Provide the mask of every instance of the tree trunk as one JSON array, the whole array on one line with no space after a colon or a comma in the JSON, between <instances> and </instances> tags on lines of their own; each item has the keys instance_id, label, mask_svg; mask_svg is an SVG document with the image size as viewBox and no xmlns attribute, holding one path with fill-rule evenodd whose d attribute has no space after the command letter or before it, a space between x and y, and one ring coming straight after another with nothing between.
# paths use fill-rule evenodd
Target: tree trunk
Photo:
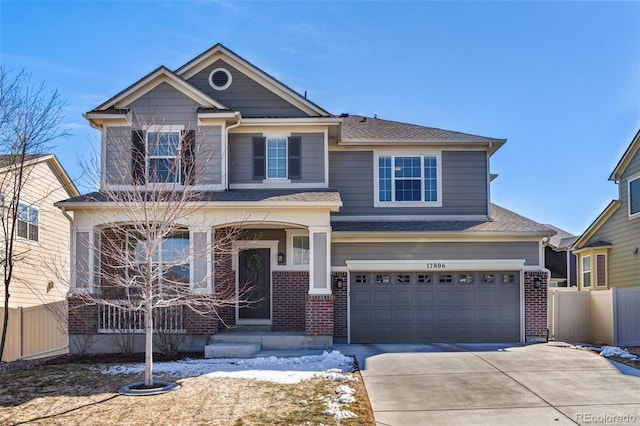
<instances>
[{"instance_id":1,"label":"tree trunk","mask_svg":"<svg viewBox=\"0 0 640 426\"><path fill-rule=\"evenodd\" d=\"M148 303L145 312L145 382L145 386L152 386L153 384L153 322L153 313L152 308L150 303Z\"/></svg>"},{"instance_id":2,"label":"tree trunk","mask_svg":"<svg viewBox=\"0 0 640 426\"><path fill-rule=\"evenodd\" d=\"M1 361L4 351L6 341L6 337L8 332L9 306L9 286L5 285L4 309L2 334L0 342L0 361Z\"/></svg>"}]
</instances>

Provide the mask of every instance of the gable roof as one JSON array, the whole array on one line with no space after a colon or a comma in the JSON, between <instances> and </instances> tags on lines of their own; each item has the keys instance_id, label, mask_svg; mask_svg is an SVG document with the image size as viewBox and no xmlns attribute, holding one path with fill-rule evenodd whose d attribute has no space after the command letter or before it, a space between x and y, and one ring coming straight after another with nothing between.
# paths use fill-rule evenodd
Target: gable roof
<instances>
[{"instance_id":1,"label":"gable roof","mask_svg":"<svg viewBox=\"0 0 640 426\"><path fill-rule=\"evenodd\" d=\"M584 232L575 242L572 247L572 250L576 250L584 247L583 246L595 233L613 214L620 206L621 204L619 200L612 200L609 204L604 210L588 228Z\"/></svg>"},{"instance_id":2,"label":"gable roof","mask_svg":"<svg viewBox=\"0 0 640 426\"><path fill-rule=\"evenodd\" d=\"M212 98L200 90L190 83L180 77L164 66L161 66L156 69L111 98L87 114L95 112L101 112L115 108L124 107L142 96L162 83L167 83L203 107L214 108L221 110L229 110L226 106Z\"/></svg>"},{"instance_id":3,"label":"gable roof","mask_svg":"<svg viewBox=\"0 0 640 426\"><path fill-rule=\"evenodd\" d=\"M609 180L614 181L620 181L621 176L633 158L640 149L640 128L629 146L614 169L609 178Z\"/></svg>"},{"instance_id":4,"label":"gable roof","mask_svg":"<svg viewBox=\"0 0 640 426\"><path fill-rule=\"evenodd\" d=\"M555 250L560 250L569 248L578 238L578 237L550 224L543 224L547 227L556 231L556 235L550 237L547 243L548 246Z\"/></svg>"},{"instance_id":5,"label":"gable roof","mask_svg":"<svg viewBox=\"0 0 640 426\"><path fill-rule=\"evenodd\" d=\"M25 157L24 167L28 167L43 162L48 162L52 168L58 179L62 184L62 186L67 192L70 197L76 197L80 195L80 193L71 179L54 154L27 154ZM18 156L12 155L4 154L0 156L0 173L4 172L15 164L15 158Z\"/></svg>"},{"instance_id":6,"label":"gable roof","mask_svg":"<svg viewBox=\"0 0 640 426\"><path fill-rule=\"evenodd\" d=\"M175 74L187 80L217 60L221 59L233 66L248 77L305 112L313 116L329 117L333 115L295 91L269 74L249 62L221 44L217 43L212 47L188 62L182 66L175 70Z\"/></svg>"},{"instance_id":7,"label":"gable roof","mask_svg":"<svg viewBox=\"0 0 640 426\"><path fill-rule=\"evenodd\" d=\"M493 153L505 143L507 139L498 139L458 132L382 119L356 115L343 116L342 139L341 143L348 144L368 144L372 143L387 144L398 144L402 143L409 144L415 143L424 144L446 144L454 143L487 145L491 147L490 152Z\"/></svg>"},{"instance_id":8,"label":"gable roof","mask_svg":"<svg viewBox=\"0 0 640 426\"><path fill-rule=\"evenodd\" d=\"M339 216L331 221L333 232L342 233L385 233L400 232L423 233L452 233L479 234L483 233L498 234L522 234L546 236L552 235L556 232L548 227L495 204L491 204L490 214L493 220L477 221L453 221L447 220L425 221L369 221L365 222L355 221L340 221Z\"/></svg>"}]
</instances>

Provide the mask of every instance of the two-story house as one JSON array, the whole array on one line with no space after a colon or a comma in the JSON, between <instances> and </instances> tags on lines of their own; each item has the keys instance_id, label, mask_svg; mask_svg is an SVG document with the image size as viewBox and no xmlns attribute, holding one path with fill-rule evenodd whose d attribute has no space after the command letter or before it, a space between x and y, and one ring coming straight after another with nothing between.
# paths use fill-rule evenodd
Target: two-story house
<instances>
[{"instance_id":1,"label":"two-story house","mask_svg":"<svg viewBox=\"0 0 640 426\"><path fill-rule=\"evenodd\" d=\"M110 203L104 196L105 189L129 190L141 183L139 167L153 168L156 177L202 193L206 202L199 218L183 217L183 242L196 254L216 240L219 231L231 226L245 227L251 235L235 241L231 262L221 263L192 256L189 267L191 279L206 277L206 286L197 290L211 292L245 282L248 270L258 270L260 278L253 283L260 300L250 310L239 307L220 313L221 320L185 318L182 327L194 346L204 346L210 335L224 331L225 326L261 326L270 330L303 334L306 347L330 347L333 342L373 343L396 342L514 342L546 338L546 275L542 241L555 231L490 202L490 160L504 140L355 115L332 115L219 43L174 71L160 67L84 116L102 134L102 191L59 202L59 206L74 212L74 287L86 291L101 291L96 269L101 265L97 239L106 237L109 222L127 219L115 211L104 214ZM99 308L91 306L71 311L70 332L71 336L97 335ZM167 172L169 164L193 164L198 179L191 179L186 172ZM159 131L168 136L165 150L157 150L149 145ZM154 125L141 118L154 116Z\"/></svg>"},{"instance_id":2,"label":"two-story house","mask_svg":"<svg viewBox=\"0 0 640 426\"><path fill-rule=\"evenodd\" d=\"M55 156L51 154L28 154L22 163L15 155L0 155L0 205L5 233L9 234L12 207L16 205L18 214L13 245L14 264L8 299L9 317L7 342L3 356L3 362L29 356L42 356L63 350L67 348L66 323L66 301L70 260L70 222L54 204L59 199L81 195ZM5 299L4 284L0 289L0 298Z\"/></svg>"}]
</instances>

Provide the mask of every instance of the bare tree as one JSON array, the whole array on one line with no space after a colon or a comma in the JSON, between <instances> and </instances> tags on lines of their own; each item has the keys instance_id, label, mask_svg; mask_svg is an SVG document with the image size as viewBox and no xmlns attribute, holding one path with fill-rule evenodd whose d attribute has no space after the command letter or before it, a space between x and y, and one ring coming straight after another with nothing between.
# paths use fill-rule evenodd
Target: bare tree
<instances>
[{"instance_id":1,"label":"bare tree","mask_svg":"<svg viewBox=\"0 0 640 426\"><path fill-rule=\"evenodd\" d=\"M57 91L50 92L46 90L44 84L33 84L30 75L24 71L12 73L4 67L0 67L0 197L1 208L0 218L2 245L0 256L0 265L3 274L4 312L2 335L0 342L0 359L4 351L8 327L10 291L13 278L14 266L25 258L26 252L18 251L14 243L17 235L26 237L25 233L29 232L27 224L33 214L20 203L21 192L29 178L30 169L27 165L34 155L42 154L51 148L54 140L67 135L66 131L58 129L63 118L62 111L64 104Z\"/></svg>"},{"instance_id":2,"label":"bare tree","mask_svg":"<svg viewBox=\"0 0 640 426\"><path fill-rule=\"evenodd\" d=\"M86 201L106 212L95 221L102 224L92 243L86 241L84 245L97 254L96 267L91 271L93 290L83 292L77 278L73 296L81 299L83 304L100 305L109 311L109 320L118 322L120 330L136 330L144 326L145 342L145 386L153 386L153 332L161 333L173 328L169 322L185 308L202 315L214 315L220 318L219 312L221 308L250 304L244 296L249 289L245 285L239 293L235 287L235 275L216 283L215 293L207 285L211 276L190 270L191 259L214 261L213 271L218 263L231 259L232 241L239 238L242 232L239 227L228 227L213 231L214 224L208 222L205 210L210 192L192 189L205 165L220 156L207 151L205 144L195 144L196 133L202 138L201 132L182 128L176 131L168 124L135 117L136 128L148 130L122 136L107 135L103 143L108 145L107 154L114 157L103 161L113 165L103 174L101 190ZM195 227L209 234L209 242L192 250L189 231ZM95 171L100 169L95 161L87 167ZM132 158L131 161L117 162L113 158ZM76 271L77 276L83 271Z\"/></svg>"}]
</instances>

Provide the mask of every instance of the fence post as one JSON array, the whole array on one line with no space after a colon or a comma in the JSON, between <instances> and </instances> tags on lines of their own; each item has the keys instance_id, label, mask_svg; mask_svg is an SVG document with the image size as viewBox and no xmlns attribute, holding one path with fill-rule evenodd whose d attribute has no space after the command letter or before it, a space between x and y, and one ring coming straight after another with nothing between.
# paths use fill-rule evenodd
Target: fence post
<instances>
[{"instance_id":1,"label":"fence post","mask_svg":"<svg viewBox=\"0 0 640 426\"><path fill-rule=\"evenodd\" d=\"M618 295L617 293L618 289L614 287L611 290L612 315L612 328L613 346L619 346L618 325L618 316L617 309L618 305L617 301Z\"/></svg>"},{"instance_id":2,"label":"fence post","mask_svg":"<svg viewBox=\"0 0 640 426\"><path fill-rule=\"evenodd\" d=\"M20 360L24 355L24 336L23 311L23 307L18 307L17 310L18 315L17 316L19 323L19 327L18 327L20 339L19 358Z\"/></svg>"}]
</instances>

